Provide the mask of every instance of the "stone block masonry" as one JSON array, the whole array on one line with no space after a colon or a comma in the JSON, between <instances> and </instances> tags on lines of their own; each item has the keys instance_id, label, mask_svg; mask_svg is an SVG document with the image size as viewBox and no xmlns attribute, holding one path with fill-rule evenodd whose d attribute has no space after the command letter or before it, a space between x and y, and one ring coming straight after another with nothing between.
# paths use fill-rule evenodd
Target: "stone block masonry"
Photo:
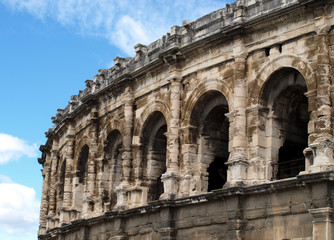
<instances>
[{"instance_id":1,"label":"stone block masonry","mask_svg":"<svg viewBox=\"0 0 334 240\"><path fill-rule=\"evenodd\" d=\"M73 96L65 109L59 109L52 119L54 126L46 132L47 142L41 147L42 157L38 160L43 166L43 188L38 239L144 240L149 239L172 240L176 239L273 240L331 240L334 235L334 203L333 114L334 92L333 74L334 60L334 2L329 0L239 0L192 22L184 21L182 26L174 26L169 33L147 46L140 44L135 45L136 54L134 58L115 57L113 68L100 70L93 80L86 80L86 89Z\"/></svg>"}]
</instances>

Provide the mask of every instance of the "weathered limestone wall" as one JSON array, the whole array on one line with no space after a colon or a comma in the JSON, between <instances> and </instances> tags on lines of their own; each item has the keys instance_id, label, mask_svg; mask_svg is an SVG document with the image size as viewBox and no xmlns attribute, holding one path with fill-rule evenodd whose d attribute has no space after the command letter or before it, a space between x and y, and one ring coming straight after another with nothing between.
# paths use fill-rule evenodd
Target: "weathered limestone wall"
<instances>
[{"instance_id":1,"label":"weathered limestone wall","mask_svg":"<svg viewBox=\"0 0 334 240\"><path fill-rule=\"evenodd\" d=\"M93 80L86 80L86 89L73 96L65 109L59 109L52 119L55 126L46 133L48 140L41 148L42 156L39 161L43 166L43 192L41 206L39 239L280 239L331 239L334 234L332 173L334 169L333 148L333 104L334 99L332 73L334 61L334 5L332 0L279 1L269 0L240 0L193 22L184 21L183 25L171 27L171 32L148 46L135 45L136 54L134 58L115 58L115 67L100 70Z\"/></svg>"},{"instance_id":2,"label":"weathered limestone wall","mask_svg":"<svg viewBox=\"0 0 334 240\"><path fill-rule=\"evenodd\" d=\"M174 200L166 200L153 203L121 213L110 213L94 218L78 221L64 227L55 229L60 237L65 240L76 239L170 239L243 239L248 240L265 239L312 239L312 234L318 234L318 239L326 239L323 234L327 233L323 228L315 229L311 221L322 222L312 216L314 211L319 210L319 216L326 217L328 208L323 207L333 203L332 183L333 174L315 174L299 177L291 181L284 181L249 187L234 188L223 190L219 190L199 196ZM46 235L39 239L59 239L51 235L56 231L51 231ZM332 219L332 212L329 217Z\"/></svg>"}]
</instances>

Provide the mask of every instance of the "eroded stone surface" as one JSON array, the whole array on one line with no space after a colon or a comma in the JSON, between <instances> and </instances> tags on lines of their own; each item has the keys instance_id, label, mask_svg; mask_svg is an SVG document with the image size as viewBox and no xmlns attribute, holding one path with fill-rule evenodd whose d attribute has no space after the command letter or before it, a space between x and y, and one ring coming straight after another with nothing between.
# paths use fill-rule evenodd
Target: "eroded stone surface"
<instances>
[{"instance_id":1,"label":"eroded stone surface","mask_svg":"<svg viewBox=\"0 0 334 240\"><path fill-rule=\"evenodd\" d=\"M333 217L333 174L334 170L333 105L334 98L332 72L334 53L334 5L332 0L262 0L239 0L234 3L193 22L184 21L183 26L174 26L168 34L147 46L140 44L135 46L136 54L134 58L115 57L115 67L100 70L93 80L86 80L86 89L73 96L65 109L58 109L56 116L52 118L54 125L46 134L48 141L41 147L42 157L38 160L43 166L43 190L41 207L39 239L280 239L331 239L334 234Z\"/></svg>"}]
</instances>

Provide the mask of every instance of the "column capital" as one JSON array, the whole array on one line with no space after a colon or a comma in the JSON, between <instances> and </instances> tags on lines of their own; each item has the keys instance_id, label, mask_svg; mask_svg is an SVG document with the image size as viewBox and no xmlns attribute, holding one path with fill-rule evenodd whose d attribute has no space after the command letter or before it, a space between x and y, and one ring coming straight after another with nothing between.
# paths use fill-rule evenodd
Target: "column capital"
<instances>
[{"instance_id":1,"label":"column capital","mask_svg":"<svg viewBox=\"0 0 334 240\"><path fill-rule=\"evenodd\" d=\"M173 72L169 74L168 78L166 79L168 83L170 83L172 85L180 84L182 79L182 72L180 71L173 71Z\"/></svg>"}]
</instances>

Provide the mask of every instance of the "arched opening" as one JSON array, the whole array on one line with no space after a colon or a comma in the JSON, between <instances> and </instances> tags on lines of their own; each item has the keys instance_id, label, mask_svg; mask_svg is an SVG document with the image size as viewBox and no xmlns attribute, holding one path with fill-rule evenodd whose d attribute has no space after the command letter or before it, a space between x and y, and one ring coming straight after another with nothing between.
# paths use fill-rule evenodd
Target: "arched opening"
<instances>
[{"instance_id":1,"label":"arched opening","mask_svg":"<svg viewBox=\"0 0 334 240\"><path fill-rule=\"evenodd\" d=\"M84 145L81 149L78 157L76 169L76 173L75 175L76 177L73 188L74 189L73 196L73 207L77 209L78 211L82 211L83 202L85 189L84 189L87 173L87 166L89 154L89 149L88 145Z\"/></svg>"},{"instance_id":2,"label":"arched opening","mask_svg":"<svg viewBox=\"0 0 334 240\"><path fill-rule=\"evenodd\" d=\"M308 105L308 101L305 95L307 91L306 83L303 77L297 70L289 68L284 68L274 73L266 83L263 92L264 105L269 109L269 112L266 125L268 129L267 136L271 144L268 155L271 159L272 171L272 179L281 179L295 177L301 171L305 170L305 159L302 151L308 146L308 137L307 128L309 120Z\"/></svg>"},{"instance_id":3,"label":"arched opening","mask_svg":"<svg viewBox=\"0 0 334 240\"><path fill-rule=\"evenodd\" d=\"M227 167L225 163L227 162L229 154L228 150L229 132L229 122L225 114L228 113L228 105L225 97L219 91L210 91L201 96L193 109L190 124L197 129L196 137L194 139L197 145L198 160L199 164L199 169L201 169L199 178L201 183L200 191L210 191L222 188L227 180Z\"/></svg>"},{"instance_id":4,"label":"arched opening","mask_svg":"<svg viewBox=\"0 0 334 240\"><path fill-rule=\"evenodd\" d=\"M105 156L103 161L101 181L101 189L103 189L102 196L102 207L106 210L112 210L109 208L116 204L117 200L117 196L115 191L114 191L117 186L121 183L122 175L122 135L117 129L108 134L106 143L105 148Z\"/></svg>"},{"instance_id":5,"label":"arched opening","mask_svg":"<svg viewBox=\"0 0 334 240\"><path fill-rule=\"evenodd\" d=\"M86 174L87 164L89 152L89 147L86 145L84 145L81 150L78 160L76 175L79 179L79 183L84 183L84 181Z\"/></svg>"},{"instance_id":6,"label":"arched opening","mask_svg":"<svg viewBox=\"0 0 334 240\"><path fill-rule=\"evenodd\" d=\"M167 138L165 134L167 131L167 123L165 118L161 112L156 111L151 114L148 119L144 125L142 137L142 142L144 146L144 154L145 160L143 164L145 169L148 171L144 171L144 176L147 180L149 190L148 195L148 201L158 200L160 196L164 191L163 184L161 180L162 174L166 172L166 158Z\"/></svg>"}]
</instances>

